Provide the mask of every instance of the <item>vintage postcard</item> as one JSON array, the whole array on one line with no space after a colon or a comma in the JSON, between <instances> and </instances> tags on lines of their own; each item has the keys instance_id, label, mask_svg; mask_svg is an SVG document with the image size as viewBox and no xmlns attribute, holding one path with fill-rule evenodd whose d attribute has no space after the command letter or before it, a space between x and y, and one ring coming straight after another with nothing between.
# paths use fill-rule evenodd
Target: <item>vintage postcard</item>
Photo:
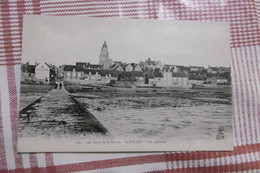
<instances>
[{"instance_id":1,"label":"vintage postcard","mask_svg":"<svg viewBox=\"0 0 260 173\"><path fill-rule=\"evenodd\" d=\"M232 110L229 23L221 22L215 22L160 20L74 17L25 15L23 23L22 57L21 74L18 146L18 152L133 152L156 151L212 150L233 150Z\"/></svg>"}]
</instances>

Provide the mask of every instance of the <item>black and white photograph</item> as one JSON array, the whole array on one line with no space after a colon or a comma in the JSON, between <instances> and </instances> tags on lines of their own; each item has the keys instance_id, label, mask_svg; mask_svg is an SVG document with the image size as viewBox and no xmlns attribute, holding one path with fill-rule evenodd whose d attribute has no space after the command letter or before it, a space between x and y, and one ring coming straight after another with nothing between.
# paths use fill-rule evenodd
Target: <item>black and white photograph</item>
<instances>
[{"instance_id":1,"label":"black and white photograph","mask_svg":"<svg viewBox=\"0 0 260 173\"><path fill-rule=\"evenodd\" d=\"M154 151L233 150L232 105L232 93L230 55L230 26L228 22L185 21L134 19L98 18L82 17L25 15L23 21L22 60L21 69L20 96L18 133L18 152L139 152Z\"/></svg>"}]
</instances>

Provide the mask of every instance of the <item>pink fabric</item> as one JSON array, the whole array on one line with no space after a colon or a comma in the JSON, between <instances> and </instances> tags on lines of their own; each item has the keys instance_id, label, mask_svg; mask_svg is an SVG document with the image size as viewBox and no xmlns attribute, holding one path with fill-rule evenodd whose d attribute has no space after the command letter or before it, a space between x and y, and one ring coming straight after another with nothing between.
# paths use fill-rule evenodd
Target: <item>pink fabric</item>
<instances>
[{"instance_id":1,"label":"pink fabric","mask_svg":"<svg viewBox=\"0 0 260 173\"><path fill-rule=\"evenodd\" d=\"M22 0L16 1L10 1L2 0L0 3L0 172L63 172L90 171L97 170L107 172L109 171L114 172L234 172L241 171L256 172L260 170L260 130L259 126L260 104L259 64L260 52L260 36L259 32L260 2L252 0L224 0L220 1L202 0L183 0L169 1L165 0L143 1L134 0L134 1L113 0L107 1L103 0L89 1L38 1L40 0L26 1ZM234 137L234 151L230 152L184 152L178 153L170 152L160 153L96 154L54 154L50 153L36 154L17 154L17 132L19 84L19 75L21 57L22 31L22 18L24 14L51 15L75 16L80 15L92 17L107 17L161 19L190 20L215 21L229 21L231 24L231 41L233 92L233 115Z\"/></svg>"}]
</instances>

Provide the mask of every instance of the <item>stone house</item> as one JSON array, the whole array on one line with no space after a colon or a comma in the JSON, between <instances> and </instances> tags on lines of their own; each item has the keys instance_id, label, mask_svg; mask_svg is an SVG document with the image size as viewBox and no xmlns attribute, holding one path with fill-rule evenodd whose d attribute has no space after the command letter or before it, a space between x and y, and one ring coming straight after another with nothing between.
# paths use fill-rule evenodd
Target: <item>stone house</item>
<instances>
[{"instance_id":1,"label":"stone house","mask_svg":"<svg viewBox=\"0 0 260 173\"><path fill-rule=\"evenodd\" d=\"M118 79L119 73L121 73L120 71L112 70L102 70L100 71L101 81L105 83L110 83L112 81L116 81Z\"/></svg>"},{"instance_id":2,"label":"stone house","mask_svg":"<svg viewBox=\"0 0 260 173\"><path fill-rule=\"evenodd\" d=\"M85 78L84 79L88 81L94 81L92 82L97 81L101 80L101 70L91 69L84 69L83 72L84 70L84 74Z\"/></svg>"},{"instance_id":3,"label":"stone house","mask_svg":"<svg viewBox=\"0 0 260 173\"><path fill-rule=\"evenodd\" d=\"M141 65L139 64L134 64L133 67L133 71L143 71Z\"/></svg>"},{"instance_id":4,"label":"stone house","mask_svg":"<svg viewBox=\"0 0 260 173\"><path fill-rule=\"evenodd\" d=\"M128 63L130 64L126 64L124 67L124 68L126 72L130 72L133 71L133 67L132 64Z\"/></svg>"},{"instance_id":5,"label":"stone house","mask_svg":"<svg viewBox=\"0 0 260 173\"><path fill-rule=\"evenodd\" d=\"M63 78L64 80L68 80L74 78L72 77L76 78L75 67L77 66L71 65L65 65L64 68L63 73L64 71Z\"/></svg>"},{"instance_id":6,"label":"stone house","mask_svg":"<svg viewBox=\"0 0 260 173\"><path fill-rule=\"evenodd\" d=\"M35 79L39 81L46 82L54 81L56 78L56 71L57 71L55 66L52 66L44 62L43 62L39 64L35 67Z\"/></svg>"},{"instance_id":7,"label":"stone house","mask_svg":"<svg viewBox=\"0 0 260 173\"><path fill-rule=\"evenodd\" d=\"M66 80L75 79L73 80L81 79L82 77L82 71L79 69L82 68L78 66L72 65L65 65L64 68L64 72L63 79ZM77 71L76 72L76 67L77 67ZM83 72L84 74L84 71Z\"/></svg>"},{"instance_id":8,"label":"stone house","mask_svg":"<svg viewBox=\"0 0 260 173\"><path fill-rule=\"evenodd\" d=\"M173 82L172 72L173 73L170 69L164 69L163 74L163 85L166 86L171 86Z\"/></svg>"},{"instance_id":9,"label":"stone house","mask_svg":"<svg viewBox=\"0 0 260 173\"><path fill-rule=\"evenodd\" d=\"M79 65L78 66L76 65L75 69L76 75L76 79L79 80L84 80L85 79L84 72L84 67Z\"/></svg>"},{"instance_id":10,"label":"stone house","mask_svg":"<svg viewBox=\"0 0 260 173\"><path fill-rule=\"evenodd\" d=\"M123 67L122 67L121 63L114 63L110 68L110 70L123 71L124 71Z\"/></svg>"},{"instance_id":11,"label":"stone house","mask_svg":"<svg viewBox=\"0 0 260 173\"><path fill-rule=\"evenodd\" d=\"M173 71L172 76L172 84L175 85L185 85L189 84L189 82L187 73L183 72L174 73Z\"/></svg>"}]
</instances>

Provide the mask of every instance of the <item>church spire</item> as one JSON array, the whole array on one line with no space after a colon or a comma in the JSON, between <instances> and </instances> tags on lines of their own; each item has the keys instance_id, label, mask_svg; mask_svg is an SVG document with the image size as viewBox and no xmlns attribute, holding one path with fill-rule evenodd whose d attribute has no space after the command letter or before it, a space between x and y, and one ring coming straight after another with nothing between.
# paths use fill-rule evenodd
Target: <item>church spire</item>
<instances>
[{"instance_id":1,"label":"church spire","mask_svg":"<svg viewBox=\"0 0 260 173\"><path fill-rule=\"evenodd\" d=\"M109 58L109 54L107 44L105 40L101 49L100 54L99 64L102 65L103 65L103 69L109 69L109 68L113 63L112 59Z\"/></svg>"},{"instance_id":2,"label":"church spire","mask_svg":"<svg viewBox=\"0 0 260 173\"><path fill-rule=\"evenodd\" d=\"M104 41L104 43L102 47L107 47L106 41Z\"/></svg>"}]
</instances>

